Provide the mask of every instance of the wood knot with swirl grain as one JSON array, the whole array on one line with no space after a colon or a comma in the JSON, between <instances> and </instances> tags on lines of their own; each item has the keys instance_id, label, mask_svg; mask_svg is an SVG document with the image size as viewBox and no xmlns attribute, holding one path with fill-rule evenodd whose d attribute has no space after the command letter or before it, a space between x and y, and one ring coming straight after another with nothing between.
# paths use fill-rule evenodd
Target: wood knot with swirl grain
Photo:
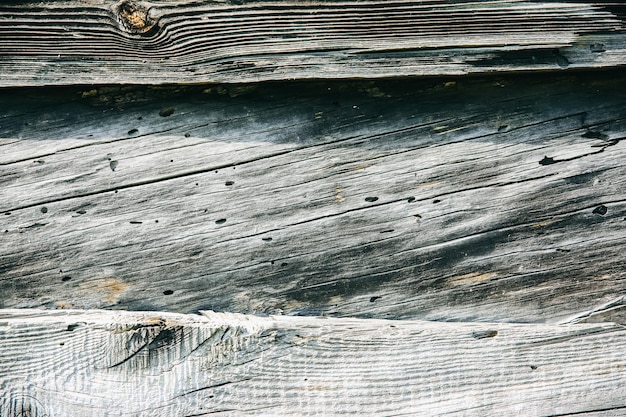
<instances>
[{"instance_id":1,"label":"wood knot with swirl grain","mask_svg":"<svg viewBox=\"0 0 626 417\"><path fill-rule=\"evenodd\" d=\"M122 0L115 8L115 12L124 30L130 33L145 36L155 32L154 31L158 29L157 21L158 20L150 16L150 9L139 2L128 0Z\"/></svg>"}]
</instances>

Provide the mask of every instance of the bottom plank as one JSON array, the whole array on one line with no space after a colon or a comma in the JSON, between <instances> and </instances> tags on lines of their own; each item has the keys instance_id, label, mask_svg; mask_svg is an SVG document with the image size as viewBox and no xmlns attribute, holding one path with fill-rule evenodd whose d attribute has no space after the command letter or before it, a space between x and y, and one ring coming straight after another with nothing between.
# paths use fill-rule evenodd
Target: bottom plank
<instances>
[{"instance_id":1,"label":"bottom plank","mask_svg":"<svg viewBox=\"0 0 626 417\"><path fill-rule=\"evenodd\" d=\"M219 415L238 416L375 415L379 416L418 415L510 416L619 415L626 413L626 367L624 327L612 323L563 325L399 321L272 316L266 317L207 312L202 315L185 315L161 312L0 310L0 416L192 416Z\"/></svg>"}]
</instances>

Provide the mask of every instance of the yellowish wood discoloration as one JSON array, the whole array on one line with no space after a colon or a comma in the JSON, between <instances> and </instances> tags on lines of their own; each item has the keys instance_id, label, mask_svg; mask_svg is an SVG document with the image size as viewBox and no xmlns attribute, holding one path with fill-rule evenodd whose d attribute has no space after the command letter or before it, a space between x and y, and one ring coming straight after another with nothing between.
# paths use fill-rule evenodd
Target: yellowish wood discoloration
<instances>
[{"instance_id":1,"label":"yellowish wood discoloration","mask_svg":"<svg viewBox=\"0 0 626 417\"><path fill-rule=\"evenodd\" d=\"M473 273L466 274L458 276L451 277L447 279L448 284L454 286L459 286L472 285L480 283L496 277L497 273L490 272L484 273L473 272Z\"/></svg>"},{"instance_id":2,"label":"yellowish wood discoloration","mask_svg":"<svg viewBox=\"0 0 626 417\"><path fill-rule=\"evenodd\" d=\"M133 33L143 34L152 29L156 23L154 19L150 18L148 8L140 2L132 0L123 0L116 6L116 10L124 26Z\"/></svg>"}]
</instances>

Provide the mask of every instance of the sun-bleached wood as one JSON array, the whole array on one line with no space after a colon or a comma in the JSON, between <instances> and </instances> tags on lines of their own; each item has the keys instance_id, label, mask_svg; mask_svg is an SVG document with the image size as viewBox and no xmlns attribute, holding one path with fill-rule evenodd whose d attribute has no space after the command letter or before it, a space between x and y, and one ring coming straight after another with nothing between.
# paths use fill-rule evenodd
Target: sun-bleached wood
<instances>
[{"instance_id":1,"label":"sun-bleached wood","mask_svg":"<svg viewBox=\"0 0 626 417\"><path fill-rule=\"evenodd\" d=\"M272 316L264 317L205 312L200 316L153 312L0 310L0 416L107 416L274 416L410 416L419 415L458 416L613 416L625 413L626 371L626 328L611 323L562 326L479 323L449 323Z\"/></svg>"},{"instance_id":2,"label":"sun-bleached wood","mask_svg":"<svg viewBox=\"0 0 626 417\"><path fill-rule=\"evenodd\" d=\"M625 9L620 1L597 2L536 0L453 1L433 0L270 1L178 0L152 1L64 0L6 2L0 5L0 86L99 84L132 84L253 82L271 80L469 74L502 71L554 70L623 66L626 61Z\"/></svg>"},{"instance_id":3,"label":"sun-bleached wood","mask_svg":"<svg viewBox=\"0 0 626 417\"><path fill-rule=\"evenodd\" d=\"M600 307L624 295L626 228L626 84L620 72L565 77L539 77L346 84L303 84L201 88L186 91L121 88L5 92L0 101L0 307L145 309L189 313L205 309L222 311L465 321L556 322L599 307L605 320L623 320L619 309Z\"/></svg>"}]
</instances>

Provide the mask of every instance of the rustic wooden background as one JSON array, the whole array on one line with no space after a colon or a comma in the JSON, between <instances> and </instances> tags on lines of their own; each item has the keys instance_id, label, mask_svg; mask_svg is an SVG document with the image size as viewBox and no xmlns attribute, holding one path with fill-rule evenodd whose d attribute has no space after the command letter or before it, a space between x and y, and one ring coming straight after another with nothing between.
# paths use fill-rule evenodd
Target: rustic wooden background
<instances>
[{"instance_id":1,"label":"rustic wooden background","mask_svg":"<svg viewBox=\"0 0 626 417\"><path fill-rule=\"evenodd\" d=\"M623 346L626 221L626 7L616 1L289 1L85 1L9 2L0 6L0 416L120 416L289 415L626 416Z\"/></svg>"},{"instance_id":2,"label":"rustic wooden background","mask_svg":"<svg viewBox=\"0 0 626 417\"><path fill-rule=\"evenodd\" d=\"M241 416L364 415L383 416L474 415L606 417L624 415L625 329L612 323L570 326L469 323L449 323L297 317L259 317L207 312L203 316L140 312L3 310L0 314L0 377L4 396L0 401L2 416L206 416L210 415Z\"/></svg>"},{"instance_id":3,"label":"rustic wooden background","mask_svg":"<svg viewBox=\"0 0 626 417\"><path fill-rule=\"evenodd\" d=\"M162 98L134 100L144 89L105 88L80 90L53 90L42 100L41 90L5 92L1 100L2 170L1 208L2 256L1 306L12 307L149 309L190 313L204 309L237 312L442 320L533 322L557 321L622 295L625 233L625 163L626 93L621 73L419 81L359 82L189 88L178 93L158 90Z\"/></svg>"},{"instance_id":4,"label":"rustic wooden background","mask_svg":"<svg viewBox=\"0 0 626 417\"><path fill-rule=\"evenodd\" d=\"M574 0L450 0L316 0L312 1L224 0L155 0L148 2L129 0L62 0L42 2L29 1L7 2L0 6L0 86L114 83L156 84L190 82L255 82L269 80L459 75L500 71L530 71L623 66L626 61L625 8L621 0L598 2Z\"/></svg>"}]
</instances>

